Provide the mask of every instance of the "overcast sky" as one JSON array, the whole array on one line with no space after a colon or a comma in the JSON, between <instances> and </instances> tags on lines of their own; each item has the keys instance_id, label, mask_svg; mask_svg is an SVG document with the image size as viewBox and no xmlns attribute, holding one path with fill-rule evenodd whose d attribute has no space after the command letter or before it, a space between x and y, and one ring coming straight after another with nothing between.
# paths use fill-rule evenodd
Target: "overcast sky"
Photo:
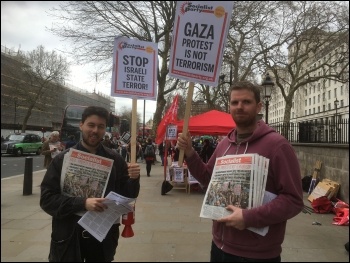
<instances>
[{"instance_id":1,"label":"overcast sky","mask_svg":"<svg viewBox=\"0 0 350 263\"><path fill-rule=\"evenodd\" d=\"M47 51L61 51L70 50L68 42L64 42L58 37L47 31L46 27L50 27L54 21L47 12L54 6L58 6L59 2L49 1L1 1L1 45L16 51L20 48L24 52L35 50L39 45L43 45ZM91 92L95 89L100 92L109 95L111 89L109 80L100 81L96 83L93 65L80 66L76 65L70 67L71 74L67 82L81 89L87 90ZM156 108L156 101L146 100L145 122L152 118ZM116 102L117 112L123 106L132 109L132 99L126 98L116 97ZM137 110L143 119L143 111L144 105L143 100L137 100ZM73 61L67 54L63 54L69 61Z\"/></svg>"}]
</instances>

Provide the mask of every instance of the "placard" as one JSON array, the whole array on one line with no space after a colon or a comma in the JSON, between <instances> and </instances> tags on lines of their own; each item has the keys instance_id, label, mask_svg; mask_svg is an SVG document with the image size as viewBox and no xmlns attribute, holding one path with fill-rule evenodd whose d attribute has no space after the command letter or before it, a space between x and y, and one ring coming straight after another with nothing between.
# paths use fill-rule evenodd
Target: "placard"
<instances>
[{"instance_id":1,"label":"placard","mask_svg":"<svg viewBox=\"0 0 350 263\"><path fill-rule=\"evenodd\" d=\"M226 40L233 8L233 1L177 1L177 5L173 32L172 45L169 66L169 76L194 82L206 85L217 86L222 62L222 55Z\"/></svg>"},{"instance_id":2,"label":"placard","mask_svg":"<svg viewBox=\"0 0 350 263\"><path fill-rule=\"evenodd\" d=\"M131 136L130 132L124 132L122 136L121 135L121 140L127 144L130 142Z\"/></svg>"},{"instance_id":3,"label":"placard","mask_svg":"<svg viewBox=\"0 0 350 263\"><path fill-rule=\"evenodd\" d=\"M158 56L158 48L156 43L137 40L135 39L130 39L126 37L116 37L114 41L113 67L112 74L111 96L118 96L136 99L151 99L156 100L157 94L157 78Z\"/></svg>"},{"instance_id":4,"label":"placard","mask_svg":"<svg viewBox=\"0 0 350 263\"><path fill-rule=\"evenodd\" d=\"M168 125L166 129L166 133L165 140L177 140L177 125Z\"/></svg>"},{"instance_id":5,"label":"placard","mask_svg":"<svg viewBox=\"0 0 350 263\"><path fill-rule=\"evenodd\" d=\"M176 182L184 182L184 169L181 167L173 167L174 171L174 176L173 181Z\"/></svg>"}]
</instances>

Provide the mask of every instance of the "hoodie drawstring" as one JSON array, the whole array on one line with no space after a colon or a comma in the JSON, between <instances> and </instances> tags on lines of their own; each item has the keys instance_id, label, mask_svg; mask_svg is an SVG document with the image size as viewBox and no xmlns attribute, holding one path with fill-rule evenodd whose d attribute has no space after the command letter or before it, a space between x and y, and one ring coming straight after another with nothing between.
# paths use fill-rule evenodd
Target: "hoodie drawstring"
<instances>
[{"instance_id":1,"label":"hoodie drawstring","mask_svg":"<svg viewBox=\"0 0 350 263\"><path fill-rule=\"evenodd\" d=\"M222 156L225 156L228 151L231 147L232 143L230 143L228 147ZM246 146L244 151L243 154L246 154L248 147L248 142L246 142ZM237 143L237 147L235 155L236 154L237 154L241 144L240 142L238 145Z\"/></svg>"}]
</instances>

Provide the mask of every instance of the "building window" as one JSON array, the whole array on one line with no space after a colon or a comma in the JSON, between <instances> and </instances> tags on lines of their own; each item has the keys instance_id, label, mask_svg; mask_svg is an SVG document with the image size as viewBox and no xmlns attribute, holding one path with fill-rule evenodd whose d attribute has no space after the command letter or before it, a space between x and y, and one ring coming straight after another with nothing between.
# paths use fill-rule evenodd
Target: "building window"
<instances>
[{"instance_id":1,"label":"building window","mask_svg":"<svg viewBox=\"0 0 350 263\"><path fill-rule=\"evenodd\" d=\"M320 106L318 106L318 113L320 113Z\"/></svg>"},{"instance_id":2,"label":"building window","mask_svg":"<svg viewBox=\"0 0 350 263\"><path fill-rule=\"evenodd\" d=\"M307 116L307 110L305 110L305 116Z\"/></svg>"},{"instance_id":3,"label":"building window","mask_svg":"<svg viewBox=\"0 0 350 263\"><path fill-rule=\"evenodd\" d=\"M340 89L340 95L343 95L344 93L343 86L341 86Z\"/></svg>"},{"instance_id":4,"label":"building window","mask_svg":"<svg viewBox=\"0 0 350 263\"><path fill-rule=\"evenodd\" d=\"M315 108L313 108L313 114L315 114Z\"/></svg>"},{"instance_id":5,"label":"building window","mask_svg":"<svg viewBox=\"0 0 350 263\"><path fill-rule=\"evenodd\" d=\"M311 106L311 98L309 98L309 106Z\"/></svg>"},{"instance_id":6,"label":"building window","mask_svg":"<svg viewBox=\"0 0 350 263\"><path fill-rule=\"evenodd\" d=\"M323 92L322 97L323 97L323 101L325 101L326 97L325 96L325 92Z\"/></svg>"},{"instance_id":7,"label":"building window","mask_svg":"<svg viewBox=\"0 0 350 263\"><path fill-rule=\"evenodd\" d=\"M307 100L305 100L305 106L307 106Z\"/></svg>"},{"instance_id":8,"label":"building window","mask_svg":"<svg viewBox=\"0 0 350 263\"><path fill-rule=\"evenodd\" d=\"M331 97L331 91L328 91L328 98L330 101Z\"/></svg>"},{"instance_id":9,"label":"building window","mask_svg":"<svg viewBox=\"0 0 350 263\"><path fill-rule=\"evenodd\" d=\"M309 115L311 115L311 109L309 109Z\"/></svg>"},{"instance_id":10,"label":"building window","mask_svg":"<svg viewBox=\"0 0 350 263\"><path fill-rule=\"evenodd\" d=\"M344 101L343 98L340 102L340 107L344 107Z\"/></svg>"},{"instance_id":11,"label":"building window","mask_svg":"<svg viewBox=\"0 0 350 263\"><path fill-rule=\"evenodd\" d=\"M326 105L323 105L323 112L327 111L326 110Z\"/></svg>"},{"instance_id":12,"label":"building window","mask_svg":"<svg viewBox=\"0 0 350 263\"><path fill-rule=\"evenodd\" d=\"M331 110L331 103L328 103L328 110Z\"/></svg>"},{"instance_id":13,"label":"building window","mask_svg":"<svg viewBox=\"0 0 350 263\"><path fill-rule=\"evenodd\" d=\"M313 96L313 104L315 104L315 96Z\"/></svg>"},{"instance_id":14,"label":"building window","mask_svg":"<svg viewBox=\"0 0 350 263\"><path fill-rule=\"evenodd\" d=\"M318 94L318 103L320 103L320 94Z\"/></svg>"},{"instance_id":15,"label":"building window","mask_svg":"<svg viewBox=\"0 0 350 263\"><path fill-rule=\"evenodd\" d=\"M335 88L334 91L334 98L337 98L337 88Z\"/></svg>"}]
</instances>

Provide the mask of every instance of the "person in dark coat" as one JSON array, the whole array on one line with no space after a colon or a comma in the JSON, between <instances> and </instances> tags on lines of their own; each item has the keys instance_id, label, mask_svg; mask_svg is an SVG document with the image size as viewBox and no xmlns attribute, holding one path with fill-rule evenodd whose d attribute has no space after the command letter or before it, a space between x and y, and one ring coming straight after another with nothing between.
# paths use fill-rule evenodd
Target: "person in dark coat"
<instances>
[{"instance_id":1,"label":"person in dark coat","mask_svg":"<svg viewBox=\"0 0 350 263\"><path fill-rule=\"evenodd\" d=\"M86 197L78 194L71 196L66 195L62 193L61 184L61 174L64 157L68 150L63 151L54 158L50 164L44 176L41 186L40 207L47 213L52 216L52 230L49 257L49 262L109 262L113 261L118 243L119 234L120 218L115 218L115 222L110 229L102 242L100 242L77 223L83 214L88 211L102 212L107 208L105 196L112 191L123 196L131 198L137 198L140 188L140 167L138 163L128 165L122 157L114 151L102 145L101 141L105 133L107 124L109 119L109 112L102 107L90 106L85 109L82 115L80 126L82 133L82 141L71 148L98 156L105 157L114 161L103 196L92 196Z\"/></svg>"},{"instance_id":2,"label":"person in dark coat","mask_svg":"<svg viewBox=\"0 0 350 263\"><path fill-rule=\"evenodd\" d=\"M158 146L159 155L161 160L161 166L164 166L164 142L161 142Z\"/></svg>"},{"instance_id":3,"label":"person in dark coat","mask_svg":"<svg viewBox=\"0 0 350 263\"><path fill-rule=\"evenodd\" d=\"M156 157L155 155L155 151L153 143L151 138L150 137L147 141L147 145L146 145L144 153L144 157L146 162L146 168L147 176L150 177L150 175L151 169ZM153 149L153 153L151 154L147 154L147 147L152 147Z\"/></svg>"},{"instance_id":4,"label":"person in dark coat","mask_svg":"<svg viewBox=\"0 0 350 263\"><path fill-rule=\"evenodd\" d=\"M204 139L203 144L203 146L200 153L200 156L204 163L207 163L214 151L214 149L211 144L209 140L210 139Z\"/></svg>"},{"instance_id":5,"label":"person in dark coat","mask_svg":"<svg viewBox=\"0 0 350 263\"><path fill-rule=\"evenodd\" d=\"M76 144L75 137L74 135L70 135L69 137L69 141L65 144L65 149L68 149Z\"/></svg>"}]
</instances>

